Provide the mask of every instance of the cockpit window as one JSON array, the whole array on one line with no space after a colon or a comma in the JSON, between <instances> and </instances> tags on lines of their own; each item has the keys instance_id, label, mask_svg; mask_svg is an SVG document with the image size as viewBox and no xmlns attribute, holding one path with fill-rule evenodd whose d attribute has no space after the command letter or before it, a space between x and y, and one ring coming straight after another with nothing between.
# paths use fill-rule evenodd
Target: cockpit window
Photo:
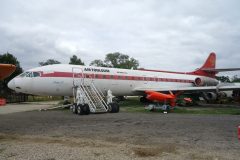
<instances>
[{"instance_id":1,"label":"cockpit window","mask_svg":"<svg viewBox=\"0 0 240 160\"><path fill-rule=\"evenodd\" d=\"M26 72L22 73L19 77L40 77L40 73L38 72Z\"/></svg>"},{"instance_id":2,"label":"cockpit window","mask_svg":"<svg viewBox=\"0 0 240 160\"><path fill-rule=\"evenodd\" d=\"M30 72L26 72L22 73L19 77L27 77L27 76L29 73Z\"/></svg>"},{"instance_id":3,"label":"cockpit window","mask_svg":"<svg viewBox=\"0 0 240 160\"><path fill-rule=\"evenodd\" d=\"M33 72L33 77L40 77L40 73L38 72Z\"/></svg>"},{"instance_id":4,"label":"cockpit window","mask_svg":"<svg viewBox=\"0 0 240 160\"><path fill-rule=\"evenodd\" d=\"M25 72L27 73L26 76L27 77L32 77L32 72Z\"/></svg>"}]
</instances>

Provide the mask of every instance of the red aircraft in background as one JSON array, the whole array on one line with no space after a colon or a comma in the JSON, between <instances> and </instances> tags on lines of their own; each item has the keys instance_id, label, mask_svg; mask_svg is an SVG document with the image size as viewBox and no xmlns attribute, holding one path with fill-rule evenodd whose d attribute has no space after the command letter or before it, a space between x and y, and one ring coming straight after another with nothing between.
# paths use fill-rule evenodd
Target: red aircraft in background
<instances>
[{"instance_id":1,"label":"red aircraft in background","mask_svg":"<svg viewBox=\"0 0 240 160\"><path fill-rule=\"evenodd\" d=\"M9 76L15 71L16 67L15 65L9 64L0 64L0 80L2 80Z\"/></svg>"}]
</instances>

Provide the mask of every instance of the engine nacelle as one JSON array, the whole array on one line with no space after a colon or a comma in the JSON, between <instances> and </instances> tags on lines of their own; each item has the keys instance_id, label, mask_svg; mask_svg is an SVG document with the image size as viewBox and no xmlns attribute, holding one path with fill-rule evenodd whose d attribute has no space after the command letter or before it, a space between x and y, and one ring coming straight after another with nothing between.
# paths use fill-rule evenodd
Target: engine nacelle
<instances>
[{"instance_id":1,"label":"engine nacelle","mask_svg":"<svg viewBox=\"0 0 240 160\"><path fill-rule=\"evenodd\" d=\"M208 102L212 102L216 100L217 100L217 94L213 92L202 92L202 95L204 99Z\"/></svg>"},{"instance_id":2,"label":"engine nacelle","mask_svg":"<svg viewBox=\"0 0 240 160\"><path fill-rule=\"evenodd\" d=\"M218 95L216 93L212 92L208 92L207 95L208 100L211 100L212 101L217 99Z\"/></svg>"},{"instance_id":3,"label":"engine nacelle","mask_svg":"<svg viewBox=\"0 0 240 160\"><path fill-rule=\"evenodd\" d=\"M204 77L197 77L194 82L196 86L215 86L219 83L216 79L212 78Z\"/></svg>"}]
</instances>

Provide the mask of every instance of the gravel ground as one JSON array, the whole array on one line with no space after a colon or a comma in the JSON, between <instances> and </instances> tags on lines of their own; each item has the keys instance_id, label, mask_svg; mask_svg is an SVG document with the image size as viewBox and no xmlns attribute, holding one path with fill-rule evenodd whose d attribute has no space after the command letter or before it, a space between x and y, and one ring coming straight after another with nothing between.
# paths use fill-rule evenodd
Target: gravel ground
<instances>
[{"instance_id":1,"label":"gravel ground","mask_svg":"<svg viewBox=\"0 0 240 160\"><path fill-rule=\"evenodd\" d=\"M5 114L20 112L36 110L45 109L55 106L58 104L58 101L50 101L46 102L31 102L13 103L7 104L4 106L0 106L0 115Z\"/></svg>"},{"instance_id":2,"label":"gravel ground","mask_svg":"<svg viewBox=\"0 0 240 160\"><path fill-rule=\"evenodd\" d=\"M153 159L211 159L215 160L226 159L239 159L240 155L240 142L237 138L237 126L240 125L240 116L226 115L202 115L149 113L129 113L123 112L112 114L93 114L86 116L73 115L70 111L64 110L56 110L54 111L33 111L0 115L0 159L15 160L15 159L24 160L54 160L77 159Z\"/></svg>"}]
</instances>

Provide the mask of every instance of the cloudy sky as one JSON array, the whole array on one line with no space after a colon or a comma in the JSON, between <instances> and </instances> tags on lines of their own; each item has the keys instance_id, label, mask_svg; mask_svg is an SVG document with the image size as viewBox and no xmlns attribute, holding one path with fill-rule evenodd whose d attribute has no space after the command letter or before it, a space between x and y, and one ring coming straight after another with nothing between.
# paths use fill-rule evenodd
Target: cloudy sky
<instances>
[{"instance_id":1,"label":"cloudy sky","mask_svg":"<svg viewBox=\"0 0 240 160\"><path fill-rule=\"evenodd\" d=\"M126 54L139 60L141 67L152 69L157 69L181 71L190 71L200 67L210 52L215 51L218 59L217 64L217 68L230 67L240 67L240 0L122 0L25 0L1 0L0 5L0 54L9 52L16 56L25 70L34 67L38 67L38 62L53 58L63 63L68 63L71 56L75 54L88 64L95 59L103 59L107 53L116 52L120 52Z\"/></svg>"}]
</instances>

